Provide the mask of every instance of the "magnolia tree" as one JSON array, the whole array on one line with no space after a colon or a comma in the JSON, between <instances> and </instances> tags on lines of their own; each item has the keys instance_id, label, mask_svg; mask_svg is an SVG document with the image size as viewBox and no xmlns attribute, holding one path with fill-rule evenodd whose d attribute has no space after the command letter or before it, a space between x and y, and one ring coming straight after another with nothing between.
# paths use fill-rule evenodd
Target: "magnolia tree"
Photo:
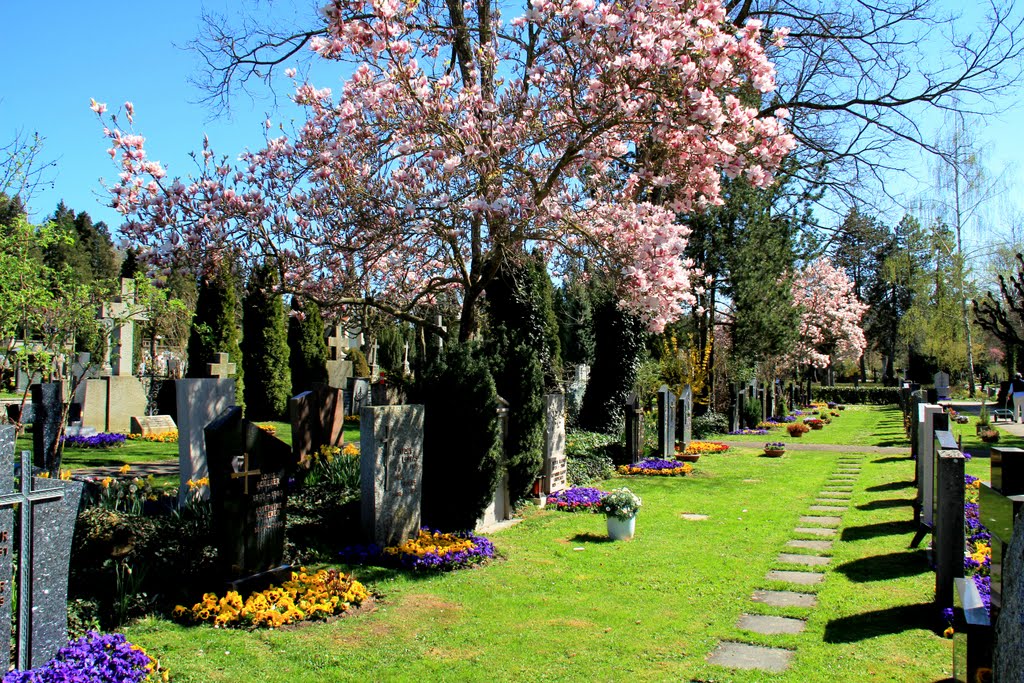
<instances>
[{"instance_id":1,"label":"magnolia tree","mask_svg":"<svg viewBox=\"0 0 1024 683\"><path fill-rule=\"evenodd\" d=\"M473 334L478 301L504 261L536 246L546 255L553 270L578 257L618 275L622 306L644 317L655 331L680 315L698 287L683 253L689 231L675 216L721 203L718 179L743 175L758 187L770 184L773 170L794 144L779 119L785 110L758 119L755 104L774 88L774 72L761 47L759 21L735 29L718 0L650 0L605 4L534 0L524 14L505 22L499 2L446 0L336 0L322 10L327 32L310 43L321 58L352 63L351 75L338 94L296 80L293 100L305 110L305 122L291 133L267 138L266 147L229 162L204 141L195 177L170 179L160 162L147 159L143 137L133 131L133 106L123 107L128 128L94 101L122 173L111 189L112 205L127 217L126 234L164 260L215 257L226 250L280 262L285 287L330 304L363 304L426 326L424 306L453 299L461 306L461 336Z\"/></svg>"},{"instance_id":2,"label":"magnolia tree","mask_svg":"<svg viewBox=\"0 0 1024 683\"><path fill-rule=\"evenodd\" d=\"M828 257L822 257L806 265L795 274L793 285L794 304L800 309L799 340L791 356L791 364L822 368L830 367L835 361L858 359L867 347L866 340L860 322L868 307L856 298L853 283L843 270L836 268Z\"/></svg>"}]
</instances>

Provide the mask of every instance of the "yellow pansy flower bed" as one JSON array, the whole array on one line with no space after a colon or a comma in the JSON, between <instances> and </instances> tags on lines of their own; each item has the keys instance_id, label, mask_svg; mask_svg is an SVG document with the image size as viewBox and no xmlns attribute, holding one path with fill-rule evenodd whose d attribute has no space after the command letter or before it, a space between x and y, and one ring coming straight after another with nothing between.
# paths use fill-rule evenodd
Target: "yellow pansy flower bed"
<instances>
[{"instance_id":1,"label":"yellow pansy flower bed","mask_svg":"<svg viewBox=\"0 0 1024 683\"><path fill-rule=\"evenodd\" d=\"M729 446L721 442L707 441L691 441L689 445L685 448L684 454L691 455L699 455L715 453L721 453L729 450Z\"/></svg>"},{"instance_id":2,"label":"yellow pansy flower bed","mask_svg":"<svg viewBox=\"0 0 1024 683\"><path fill-rule=\"evenodd\" d=\"M127 439L135 441L141 441L157 443L177 443L179 439L179 435L177 430L170 431L156 434L128 434Z\"/></svg>"},{"instance_id":3,"label":"yellow pansy flower bed","mask_svg":"<svg viewBox=\"0 0 1024 683\"><path fill-rule=\"evenodd\" d=\"M359 606L370 597L365 587L351 576L334 569L323 569L311 574L301 567L298 572L292 572L291 579L280 586L273 586L263 591L251 594L245 601L237 591L230 591L221 598L214 593L205 593L201 601L188 608L179 604L172 612L175 618L202 623L211 623L216 627L232 627L241 626L274 628L302 621L324 619L347 612Z\"/></svg>"}]
</instances>

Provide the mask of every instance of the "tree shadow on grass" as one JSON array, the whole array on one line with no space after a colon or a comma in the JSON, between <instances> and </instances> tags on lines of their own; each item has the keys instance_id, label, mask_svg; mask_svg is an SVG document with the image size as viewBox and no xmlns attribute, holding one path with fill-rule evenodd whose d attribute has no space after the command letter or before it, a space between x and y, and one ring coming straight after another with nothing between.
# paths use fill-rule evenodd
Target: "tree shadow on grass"
<instances>
[{"instance_id":1,"label":"tree shadow on grass","mask_svg":"<svg viewBox=\"0 0 1024 683\"><path fill-rule=\"evenodd\" d=\"M886 464L896 462L912 462L912 457L911 459L908 454L907 456L890 456L877 459L873 460L871 464Z\"/></svg>"},{"instance_id":2,"label":"tree shadow on grass","mask_svg":"<svg viewBox=\"0 0 1024 683\"><path fill-rule=\"evenodd\" d=\"M918 550L872 556L844 563L836 567L836 571L840 572L853 582L863 583L877 581L882 581L918 575L929 570L926 554L924 550Z\"/></svg>"},{"instance_id":3,"label":"tree shadow on grass","mask_svg":"<svg viewBox=\"0 0 1024 683\"><path fill-rule=\"evenodd\" d=\"M572 543L611 543L615 541L606 535L604 535L588 532L587 532L574 535L568 539Z\"/></svg>"},{"instance_id":4,"label":"tree shadow on grass","mask_svg":"<svg viewBox=\"0 0 1024 683\"><path fill-rule=\"evenodd\" d=\"M914 499L878 499L856 506L857 509L867 511L885 509L904 507L912 507L915 503Z\"/></svg>"},{"instance_id":5,"label":"tree shadow on grass","mask_svg":"<svg viewBox=\"0 0 1024 683\"><path fill-rule=\"evenodd\" d=\"M904 489L913 488L914 484L913 481L906 481L904 482L891 482L866 488L865 491L870 492L877 492L896 491Z\"/></svg>"},{"instance_id":6,"label":"tree shadow on grass","mask_svg":"<svg viewBox=\"0 0 1024 683\"><path fill-rule=\"evenodd\" d=\"M890 635L916 629L932 630L935 625L936 611L932 602L913 605L906 605L848 616L832 620L825 626L824 643L851 643L886 635Z\"/></svg>"},{"instance_id":7,"label":"tree shadow on grass","mask_svg":"<svg viewBox=\"0 0 1024 683\"><path fill-rule=\"evenodd\" d=\"M884 522L844 528L841 534L841 540L845 542L865 540L869 540L880 536L903 535L912 535L917 529L917 525L911 520L902 521Z\"/></svg>"}]
</instances>

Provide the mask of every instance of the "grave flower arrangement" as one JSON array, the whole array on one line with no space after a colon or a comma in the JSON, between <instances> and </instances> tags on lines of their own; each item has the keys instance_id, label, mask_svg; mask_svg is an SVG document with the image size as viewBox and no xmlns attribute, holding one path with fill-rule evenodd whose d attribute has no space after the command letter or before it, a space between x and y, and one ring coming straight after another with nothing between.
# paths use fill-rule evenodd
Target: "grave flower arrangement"
<instances>
[{"instance_id":1,"label":"grave flower arrangement","mask_svg":"<svg viewBox=\"0 0 1024 683\"><path fill-rule=\"evenodd\" d=\"M334 569L324 569L311 574L301 567L298 572L292 572L291 579L280 586L272 586L263 591L251 594L244 601L237 591L228 591L222 598L213 593L205 593L201 601L188 608L179 604L173 611L173 617L196 623L211 623L216 627L263 627L274 628L301 621L326 619L347 612L360 605L369 598L369 591L351 576Z\"/></svg>"},{"instance_id":2,"label":"grave flower arrangement","mask_svg":"<svg viewBox=\"0 0 1024 683\"><path fill-rule=\"evenodd\" d=\"M980 480L970 475L965 475L965 521L967 540L964 561L965 574L972 578L978 590L986 609L990 610L991 590L990 576L991 558L991 536L988 530L980 521L980 511L978 501L980 485Z\"/></svg>"},{"instance_id":3,"label":"grave flower arrangement","mask_svg":"<svg viewBox=\"0 0 1024 683\"><path fill-rule=\"evenodd\" d=\"M723 443L714 441L691 441L683 453L687 455L698 455L720 453L729 450L729 446Z\"/></svg>"},{"instance_id":4,"label":"grave flower arrangement","mask_svg":"<svg viewBox=\"0 0 1024 683\"><path fill-rule=\"evenodd\" d=\"M787 425L787 431L791 437L802 437L802 435L810 431L810 427L805 424L797 422Z\"/></svg>"},{"instance_id":5,"label":"grave flower arrangement","mask_svg":"<svg viewBox=\"0 0 1024 683\"><path fill-rule=\"evenodd\" d=\"M648 458L635 464L618 466L618 473L625 475L662 476L686 476L694 470L691 464L676 461L653 458Z\"/></svg>"},{"instance_id":6,"label":"grave flower arrangement","mask_svg":"<svg viewBox=\"0 0 1024 683\"><path fill-rule=\"evenodd\" d=\"M416 537L397 546L391 546L383 549L381 555L384 560L392 560L401 566L417 570L428 570L447 571L465 568L479 564L493 557L495 553L494 547L489 539L468 533L445 533L423 528Z\"/></svg>"},{"instance_id":7,"label":"grave flower arrangement","mask_svg":"<svg viewBox=\"0 0 1024 683\"><path fill-rule=\"evenodd\" d=\"M805 418L803 423L810 428L815 430L819 430L823 428L824 423L821 419L815 418Z\"/></svg>"},{"instance_id":8,"label":"grave flower arrangement","mask_svg":"<svg viewBox=\"0 0 1024 683\"><path fill-rule=\"evenodd\" d=\"M614 517L618 519L626 520L635 516L642 505L642 499L627 488L623 487L609 492L603 499L600 506L600 511L609 517Z\"/></svg>"},{"instance_id":9,"label":"grave flower arrangement","mask_svg":"<svg viewBox=\"0 0 1024 683\"><path fill-rule=\"evenodd\" d=\"M69 436L65 435L62 441L65 448L77 448L106 449L119 447L124 445L127 439L126 434L112 433L98 433L90 436L73 435Z\"/></svg>"},{"instance_id":10,"label":"grave flower arrangement","mask_svg":"<svg viewBox=\"0 0 1024 683\"><path fill-rule=\"evenodd\" d=\"M744 429L734 430L727 433L732 436L739 435L764 435L768 434L768 428L760 426L760 423L757 429Z\"/></svg>"},{"instance_id":11,"label":"grave flower arrangement","mask_svg":"<svg viewBox=\"0 0 1024 683\"><path fill-rule=\"evenodd\" d=\"M772 456L779 456L785 453L786 445L784 442L767 442L764 446L764 454Z\"/></svg>"},{"instance_id":12,"label":"grave flower arrangement","mask_svg":"<svg viewBox=\"0 0 1024 683\"><path fill-rule=\"evenodd\" d=\"M149 442L156 443L178 443L179 435L177 430L160 433L154 434L130 434L126 436L128 440Z\"/></svg>"},{"instance_id":13,"label":"grave flower arrangement","mask_svg":"<svg viewBox=\"0 0 1024 683\"><path fill-rule=\"evenodd\" d=\"M587 511L591 512L596 511L605 493L596 488L588 487L572 487L547 496L547 505L552 506L558 510L569 512Z\"/></svg>"},{"instance_id":14,"label":"grave flower arrangement","mask_svg":"<svg viewBox=\"0 0 1024 683\"><path fill-rule=\"evenodd\" d=\"M91 631L60 649L54 659L32 670L7 672L2 683L93 683L97 681L116 681L120 683L152 683L169 680L169 672L142 648L127 641L123 633L101 634L95 631Z\"/></svg>"}]
</instances>

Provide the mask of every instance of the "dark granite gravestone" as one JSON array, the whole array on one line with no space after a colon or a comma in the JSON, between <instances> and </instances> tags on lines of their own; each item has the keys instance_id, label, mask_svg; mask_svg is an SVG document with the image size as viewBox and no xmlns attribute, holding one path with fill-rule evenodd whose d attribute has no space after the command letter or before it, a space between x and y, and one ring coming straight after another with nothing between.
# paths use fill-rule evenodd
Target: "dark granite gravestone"
<instances>
[{"instance_id":1,"label":"dark granite gravestone","mask_svg":"<svg viewBox=\"0 0 1024 683\"><path fill-rule=\"evenodd\" d=\"M219 537L217 545L224 570L233 578L242 577L277 568L282 562L284 549L286 493L288 472L296 464L291 449L287 444L242 417L241 409L236 406L227 409L204 429L210 480L210 497L213 514L213 527Z\"/></svg>"},{"instance_id":2,"label":"dark granite gravestone","mask_svg":"<svg viewBox=\"0 0 1024 683\"><path fill-rule=\"evenodd\" d=\"M35 412L32 403L28 402L24 404L13 403L5 405L8 419L11 423L16 423L20 421L22 425L33 424L35 417Z\"/></svg>"},{"instance_id":3,"label":"dark granite gravestone","mask_svg":"<svg viewBox=\"0 0 1024 683\"><path fill-rule=\"evenodd\" d=\"M289 400L289 408L291 427L293 452L297 460L317 453L322 446L341 446L343 442L344 416L344 402L341 390L322 384L316 384L312 390L301 393Z\"/></svg>"},{"instance_id":4,"label":"dark granite gravestone","mask_svg":"<svg viewBox=\"0 0 1024 683\"><path fill-rule=\"evenodd\" d=\"M419 405L367 407L362 410L360 422L361 438L360 451L362 525L366 538L381 547L399 544L414 536L420 528L422 493L424 406Z\"/></svg>"},{"instance_id":5,"label":"dark granite gravestone","mask_svg":"<svg viewBox=\"0 0 1024 683\"><path fill-rule=\"evenodd\" d=\"M644 418L644 413L639 398L636 393L631 393L627 398L624 408L625 425L626 454L632 464L639 462L643 456Z\"/></svg>"},{"instance_id":6,"label":"dark granite gravestone","mask_svg":"<svg viewBox=\"0 0 1024 683\"><path fill-rule=\"evenodd\" d=\"M965 490L964 469L965 459L950 431L935 431L936 470L935 503L933 546L936 576L935 603L940 610L954 604L954 580L964 576L965 523L964 500Z\"/></svg>"},{"instance_id":7,"label":"dark granite gravestone","mask_svg":"<svg viewBox=\"0 0 1024 683\"><path fill-rule=\"evenodd\" d=\"M657 392L658 426L658 456L663 458L670 459L675 457L677 399L673 392L666 385L662 385Z\"/></svg>"},{"instance_id":8,"label":"dark granite gravestone","mask_svg":"<svg viewBox=\"0 0 1024 683\"><path fill-rule=\"evenodd\" d=\"M0 633L10 633L12 598L16 593L18 600L18 628L15 651L15 664L18 669L27 669L42 665L56 654L57 650L67 644L67 591L71 546L82 488L81 482L22 476L20 490L14 489L14 427L2 426L0 430L0 616ZM14 554L14 508L17 503L19 507L19 561L16 592L14 588L12 560ZM31 471L31 455L23 450L19 472Z\"/></svg>"},{"instance_id":9,"label":"dark granite gravestone","mask_svg":"<svg viewBox=\"0 0 1024 683\"><path fill-rule=\"evenodd\" d=\"M43 469L53 477L57 476L60 463L59 452L57 448L63 412L63 385L59 381L31 385L32 403L35 415L33 426L33 448L34 452L33 463L35 467Z\"/></svg>"},{"instance_id":10,"label":"dark granite gravestone","mask_svg":"<svg viewBox=\"0 0 1024 683\"><path fill-rule=\"evenodd\" d=\"M682 390L679 399L679 406L678 411L682 424L682 446L684 450L689 444L692 438L693 391L691 385L685 385Z\"/></svg>"},{"instance_id":11,"label":"dark granite gravestone","mask_svg":"<svg viewBox=\"0 0 1024 683\"><path fill-rule=\"evenodd\" d=\"M1024 650L1024 551L1024 520L1018 516L1006 548L1009 552L1004 552L1001 558L1001 572L1000 607L998 616L995 621L994 636L993 666L996 681L1024 681L1024 658L1021 654ZM1016 496L1018 500L1016 504L1019 509L1024 496ZM996 580L993 576L993 587Z\"/></svg>"}]
</instances>

